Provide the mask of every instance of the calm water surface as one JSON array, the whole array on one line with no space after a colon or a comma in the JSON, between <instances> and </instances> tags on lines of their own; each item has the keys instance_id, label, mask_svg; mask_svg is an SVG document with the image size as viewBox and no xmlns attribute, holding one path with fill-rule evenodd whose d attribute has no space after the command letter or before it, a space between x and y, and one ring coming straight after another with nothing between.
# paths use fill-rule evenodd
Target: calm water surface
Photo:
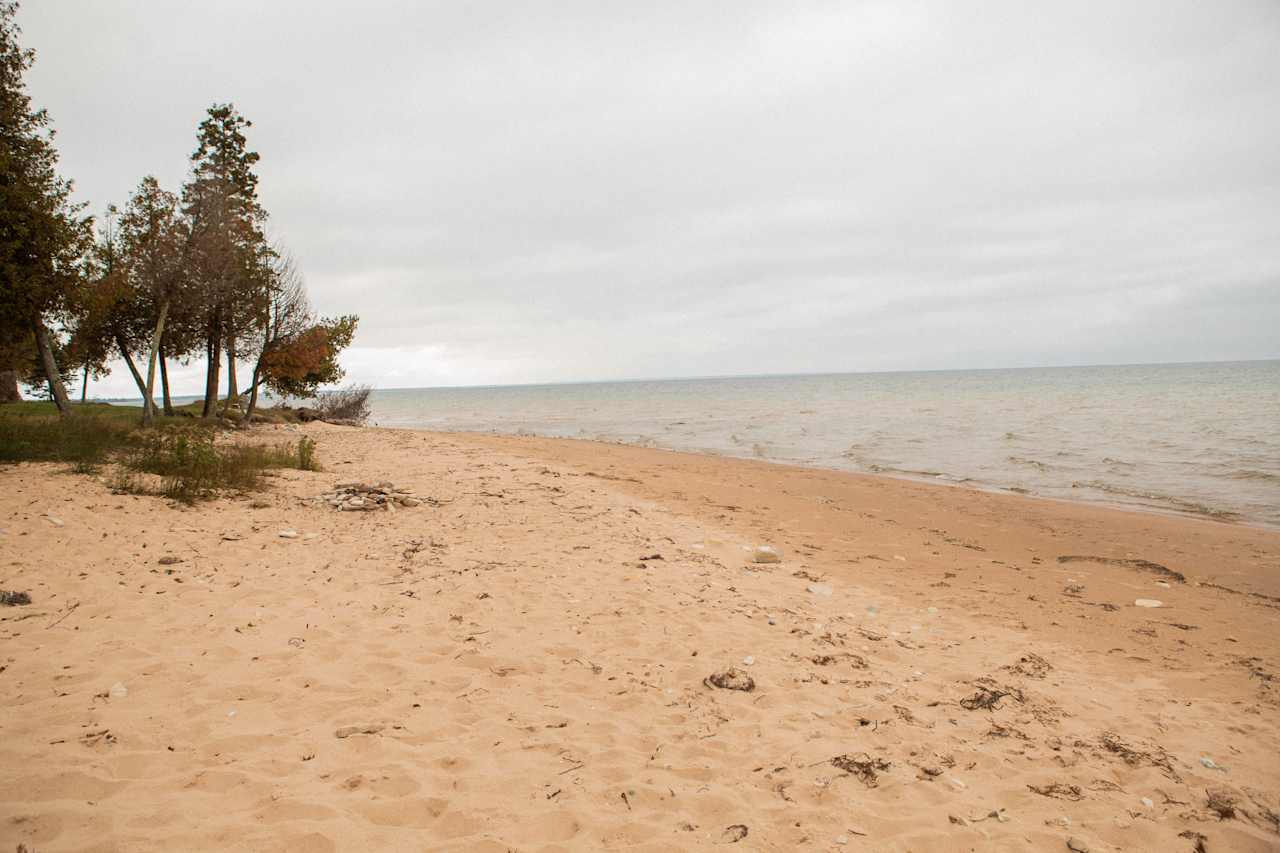
<instances>
[{"instance_id":1,"label":"calm water surface","mask_svg":"<svg viewBox=\"0 0 1280 853\"><path fill-rule=\"evenodd\" d=\"M379 391L373 397L374 419L379 425L585 438L925 479L1060 498L1098 502L1280 526L1280 361L1234 363L823 375Z\"/></svg>"}]
</instances>

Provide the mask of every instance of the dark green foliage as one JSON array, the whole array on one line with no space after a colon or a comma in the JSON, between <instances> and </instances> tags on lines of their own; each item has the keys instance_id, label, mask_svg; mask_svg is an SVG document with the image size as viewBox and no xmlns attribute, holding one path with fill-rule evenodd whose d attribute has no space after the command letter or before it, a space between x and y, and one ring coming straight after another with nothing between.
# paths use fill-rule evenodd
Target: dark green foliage
<instances>
[{"instance_id":1,"label":"dark green foliage","mask_svg":"<svg viewBox=\"0 0 1280 853\"><path fill-rule=\"evenodd\" d=\"M42 109L34 109L26 91L25 74L34 62L34 52L19 45L18 3L6 0L0 3L0 350L23 342L34 330L44 358L53 358L48 349L48 324L68 315L81 275L81 268L92 238L90 218L82 215L84 205L72 202L72 183L59 175L49 115ZM66 410L67 400L56 371L50 378L57 391L60 410Z\"/></svg>"}]
</instances>

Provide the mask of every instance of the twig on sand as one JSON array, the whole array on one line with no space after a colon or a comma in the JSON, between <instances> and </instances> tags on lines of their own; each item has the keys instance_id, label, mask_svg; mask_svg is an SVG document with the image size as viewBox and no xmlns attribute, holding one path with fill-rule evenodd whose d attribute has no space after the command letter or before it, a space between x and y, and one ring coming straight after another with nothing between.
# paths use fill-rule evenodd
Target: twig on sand
<instances>
[{"instance_id":1,"label":"twig on sand","mask_svg":"<svg viewBox=\"0 0 1280 853\"><path fill-rule=\"evenodd\" d=\"M559 776L565 775L580 769L587 764L583 762L571 767L566 769L562 771L557 774Z\"/></svg>"},{"instance_id":2,"label":"twig on sand","mask_svg":"<svg viewBox=\"0 0 1280 853\"><path fill-rule=\"evenodd\" d=\"M71 604L64 613L46 627L46 629L50 629L61 623L65 619L80 606L80 602L76 601Z\"/></svg>"}]
</instances>

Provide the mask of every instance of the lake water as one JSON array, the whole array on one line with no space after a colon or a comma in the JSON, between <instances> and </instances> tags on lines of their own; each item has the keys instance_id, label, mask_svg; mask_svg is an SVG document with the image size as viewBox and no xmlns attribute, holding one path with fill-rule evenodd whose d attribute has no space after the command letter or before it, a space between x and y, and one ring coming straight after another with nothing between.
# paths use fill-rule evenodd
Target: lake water
<instances>
[{"instance_id":1,"label":"lake water","mask_svg":"<svg viewBox=\"0 0 1280 853\"><path fill-rule=\"evenodd\" d=\"M964 484L976 487L1280 526L1280 360L1231 363L818 375L376 391L372 398L374 422L386 426L574 437Z\"/></svg>"}]
</instances>

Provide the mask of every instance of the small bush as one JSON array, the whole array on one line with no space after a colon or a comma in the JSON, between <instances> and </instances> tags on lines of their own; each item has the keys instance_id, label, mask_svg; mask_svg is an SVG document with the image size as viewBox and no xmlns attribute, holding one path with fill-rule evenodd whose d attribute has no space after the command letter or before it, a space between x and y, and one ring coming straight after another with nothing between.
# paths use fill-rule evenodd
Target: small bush
<instances>
[{"instance_id":1,"label":"small bush","mask_svg":"<svg viewBox=\"0 0 1280 853\"><path fill-rule=\"evenodd\" d=\"M318 419L330 421L349 421L363 424L369 418L371 411L369 400L372 388L366 385L354 385L325 394L317 399L315 409Z\"/></svg>"},{"instance_id":2,"label":"small bush","mask_svg":"<svg viewBox=\"0 0 1280 853\"><path fill-rule=\"evenodd\" d=\"M314 441L304 437L297 445L287 444L273 446L251 445L216 445L214 432L203 430L181 430L148 434L125 464L133 470L160 476L165 480L160 492L165 496L187 504L214 495L221 490L248 492L261 488L264 472L270 469L287 468L318 470Z\"/></svg>"}]
</instances>

